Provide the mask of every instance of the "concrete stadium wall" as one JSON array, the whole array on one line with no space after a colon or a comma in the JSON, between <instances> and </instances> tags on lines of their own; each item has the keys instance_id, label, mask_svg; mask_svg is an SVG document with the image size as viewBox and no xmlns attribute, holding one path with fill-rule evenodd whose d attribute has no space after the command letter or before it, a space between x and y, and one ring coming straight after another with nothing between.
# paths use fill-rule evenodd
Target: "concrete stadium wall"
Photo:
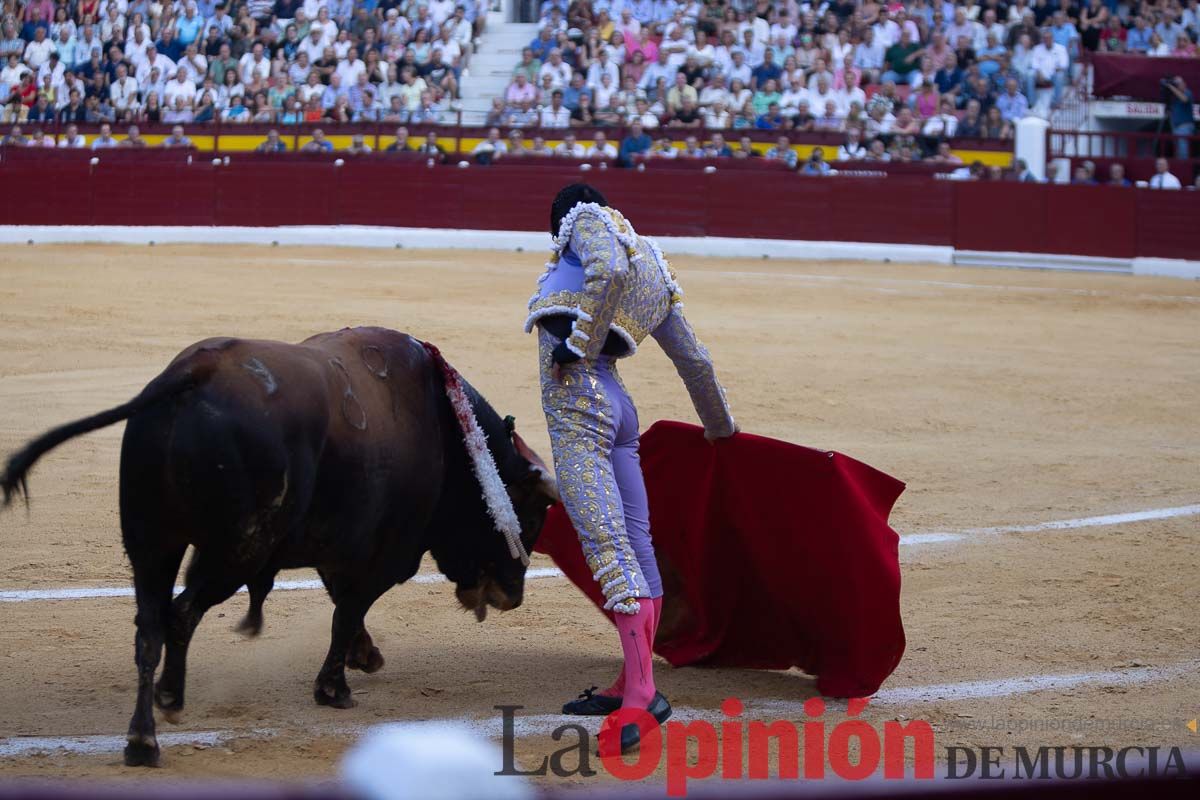
<instances>
[{"instance_id":1,"label":"concrete stadium wall","mask_svg":"<svg viewBox=\"0 0 1200 800\"><path fill-rule=\"evenodd\" d=\"M177 159L115 160L106 155L99 163L13 160L0 164L0 222L10 226L233 226L248 227L352 225L492 231L546 231L549 199L563 184L583 178L595 184L648 235L680 237L711 237L847 244L845 257L856 258L853 243L939 247L963 253L1027 254L1018 266L1072 266L1061 257L1039 264L1035 254L1084 258L1078 265L1131 271L1133 259L1200 259L1200 193L1012 183L960 183L915 176L806 178L793 174L722 169L712 172L524 167L452 167L377 158L315 161L248 157L225 164L198 157L189 164Z\"/></svg>"}]
</instances>

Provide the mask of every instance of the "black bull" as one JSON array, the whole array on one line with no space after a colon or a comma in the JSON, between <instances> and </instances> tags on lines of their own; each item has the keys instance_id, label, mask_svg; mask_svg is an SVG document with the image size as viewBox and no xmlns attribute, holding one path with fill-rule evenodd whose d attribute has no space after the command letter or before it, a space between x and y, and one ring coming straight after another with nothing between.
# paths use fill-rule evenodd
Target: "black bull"
<instances>
[{"instance_id":1,"label":"black bull","mask_svg":"<svg viewBox=\"0 0 1200 800\"><path fill-rule=\"evenodd\" d=\"M374 672L384 663L363 624L368 609L389 588L414 576L426 551L456 588L458 600L482 619L488 605L505 611L521 603L526 565L513 557L487 512L437 360L413 337L384 329L362 328L318 335L298 344L213 338L187 348L131 402L50 431L11 457L1 480L6 506L25 486L27 472L42 454L74 436L127 419L120 462L120 515L124 546L132 566L137 608L135 650L139 689L124 756L128 765L154 765L159 759L153 704L171 720L183 708L187 648L203 613L248 585L252 607L240 627L253 635L261 627L261 606L281 568L316 567L335 606L330 648L314 684L316 702L341 708L353 705L344 668ZM531 550L556 492L553 484L520 453L504 420L464 382L467 394L517 514L526 551ZM178 571L188 545L194 546L183 592L171 600ZM165 663L157 686L153 679L165 644Z\"/></svg>"}]
</instances>

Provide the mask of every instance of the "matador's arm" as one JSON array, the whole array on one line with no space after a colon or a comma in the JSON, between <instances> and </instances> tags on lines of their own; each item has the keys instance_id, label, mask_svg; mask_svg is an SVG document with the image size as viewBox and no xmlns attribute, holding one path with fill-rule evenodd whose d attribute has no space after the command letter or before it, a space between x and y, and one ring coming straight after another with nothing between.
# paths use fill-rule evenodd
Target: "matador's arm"
<instances>
[{"instance_id":1,"label":"matador's arm","mask_svg":"<svg viewBox=\"0 0 1200 800\"><path fill-rule=\"evenodd\" d=\"M717 379L711 356L702 343L698 339L682 312L681 306L675 305L667 317L651 334L674 364L678 373L685 385L708 438L712 439L732 436L737 430L723 388Z\"/></svg>"},{"instance_id":2,"label":"matador's arm","mask_svg":"<svg viewBox=\"0 0 1200 800\"><path fill-rule=\"evenodd\" d=\"M554 351L554 360L559 363L568 363L580 358L593 359L600 355L629 273L629 264L626 250L611 227L611 220L604 217L605 212L598 208L588 208L581 211L575 221L570 240L570 247L579 258L585 274L576 318L570 336Z\"/></svg>"}]
</instances>

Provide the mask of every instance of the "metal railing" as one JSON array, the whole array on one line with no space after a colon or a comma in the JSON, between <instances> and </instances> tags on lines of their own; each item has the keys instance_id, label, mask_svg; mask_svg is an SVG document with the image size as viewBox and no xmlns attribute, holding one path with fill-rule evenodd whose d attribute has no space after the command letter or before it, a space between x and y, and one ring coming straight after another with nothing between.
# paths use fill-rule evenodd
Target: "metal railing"
<instances>
[{"instance_id":1,"label":"metal railing","mask_svg":"<svg viewBox=\"0 0 1200 800\"><path fill-rule=\"evenodd\" d=\"M1053 130L1049 131L1049 158L1098 158L1151 160L1157 158L1197 160L1200 156L1200 136L1179 137L1166 128L1160 132L1086 131L1074 130ZM1181 146L1181 139L1187 142L1186 154Z\"/></svg>"},{"instance_id":2,"label":"metal railing","mask_svg":"<svg viewBox=\"0 0 1200 800\"><path fill-rule=\"evenodd\" d=\"M1072 65L1071 80L1064 90L1060 107L1052 111L1050 118L1051 124L1056 128L1067 130L1079 130L1085 127L1089 119L1093 71L1089 53L1085 50L1082 56ZM1030 98L1031 104L1035 98Z\"/></svg>"}]
</instances>

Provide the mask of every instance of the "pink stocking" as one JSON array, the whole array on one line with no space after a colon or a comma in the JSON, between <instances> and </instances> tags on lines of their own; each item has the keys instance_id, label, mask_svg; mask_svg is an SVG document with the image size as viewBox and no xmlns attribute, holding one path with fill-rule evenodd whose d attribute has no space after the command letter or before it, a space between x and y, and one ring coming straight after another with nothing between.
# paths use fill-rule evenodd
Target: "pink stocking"
<instances>
[{"instance_id":1,"label":"pink stocking","mask_svg":"<svg viewBox=\"0 0 1200 800\"><path fill-rule=\"evenodd\" d=\"M651 631L648 635L648 640L653 644L661 617L663 597L659 596L649 601L652 605L653 610ZM623 668L611 686L599 693L609 697L623 697L625 690L625 679L626 673Z\"/></svg>"},{"instance_id":2,"label":"pink stocking","mask_svg":"<svg viewBox=\"0 0 1200 800\"><path fill-rule=\"evenodd\" d=\"M654 610L653 602L647 598L639 598L640 611L633 615L619 613L615 615L616 626L620 635L624 661L623 675L624 679L623 707L644 709L648 707L655 693L652 663L652 645Z\"/></svg>"}]
</instances>

